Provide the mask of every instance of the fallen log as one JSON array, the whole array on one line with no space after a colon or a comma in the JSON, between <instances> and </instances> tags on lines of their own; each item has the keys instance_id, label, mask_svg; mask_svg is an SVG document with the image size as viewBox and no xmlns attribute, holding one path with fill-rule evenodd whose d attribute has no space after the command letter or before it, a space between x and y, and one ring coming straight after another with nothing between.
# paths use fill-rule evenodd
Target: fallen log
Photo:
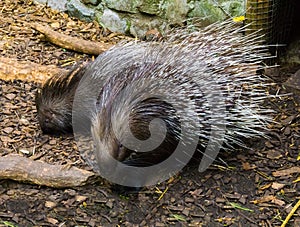
<instances>
[{"instance_id":1,"label":"fallen log","mask_svg":"<svg viewBox=\"0 0 300 227\"><path fill-rule=\"evenodd\" d=\"M13 154L0 157L0 179L7 179L24 182L51 187L57 188L61 188L82 186L95 180L96 175L92 172L74 167L67 168L61 165L53 165L39 161L35 161L31 159L19 155Z\"/></svg>"},{"instance_id":2,"label":"fallen log","mask_svg":"<svg viewBox=\"0 0 300 227\"><path fill-rule=\"evenodd\" d=\"M5 81L13 80L17 80L32 81L36 82L41 83L45 82L46 80L54 75L61 73L66 73L67 71L68 70L61 69L54 65L42 65L35 63L27 61L20 61L16 59L6 58L4 57L0 57L0 79L7 80Z\"/></svg>"},{"instance_id":3,"label":"fallen log","mask_svg":"<svg viewBox=\"0 0 300 227\"><path fill-rule=\"evenodd\" d=\"M98 42L89 41L65 35L53 30L48 26L46 26L36 23L32 24L31 23L31 27L36 30L43 34L48 41L56 45L66 49L72 50L77 52L89 54L94 55L98 55L107 50L114 45L111 44Z\"/></svg>"}]
</instances>

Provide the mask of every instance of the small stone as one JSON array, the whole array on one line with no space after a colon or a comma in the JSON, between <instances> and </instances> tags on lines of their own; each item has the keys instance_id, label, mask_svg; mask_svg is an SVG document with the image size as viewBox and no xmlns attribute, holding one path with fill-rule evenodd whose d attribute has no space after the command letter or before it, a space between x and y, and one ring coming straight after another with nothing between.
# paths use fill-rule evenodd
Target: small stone
<instances>
[{"instance_id":1,"label":"small stone","mask_svg":"<svg viewBox=\"0 0 300 227\"><path fill-rule=\"evenodd\" d=\"M245 204L246 204L247 195L242 195L240 199L239 200L240 203Z\"/></svg>"},{"instance_id":2,"label":"small stone","mask_svg":"<svg viewBox=\"0 0 300 227\"><path fill-rule=\"evenodd\" d=\"M117 13L111 10L107 9L105 9L101 18L100 19L101 23L106 25L105 26L111 31L114 32L118 32L125 33L127 29L127 24L126 20L121 19Z\"/></svg>"},{"instance_id":3,"label":"small stone","mask_svg":"<svg viewBox=\"0 0 300 227\"><path fill-rule=\"evenodd\" d=\"M78 0L70 0L66 5L68 12L71 16L79 18L81 20L88 21L86 22L91 22L93 21L95 17L95 13L94 10L88 7Z\"/></svg>"},{"instance_id":4,"label":"small stone","mask_svg":"<svg viewBox=\"0 0 300 227\"><path fill-rule=\"evenodd\" d=\"M291 128L288 126L287 126L284 131L284 135L288 136L289 135L291 134Z\"/></svg>"}]
</instances>

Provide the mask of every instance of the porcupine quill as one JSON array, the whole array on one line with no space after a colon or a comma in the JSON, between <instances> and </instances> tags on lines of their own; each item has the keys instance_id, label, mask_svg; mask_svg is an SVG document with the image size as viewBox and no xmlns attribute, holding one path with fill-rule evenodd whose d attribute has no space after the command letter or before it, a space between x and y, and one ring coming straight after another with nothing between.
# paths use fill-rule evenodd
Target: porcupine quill
<instances>
[{"instance_id":1,"label":"porcupine quill","mask_svg":"<svg viewBox=\"0 0 300 227\"><path fill-rule=\"evenodd\" d=\"M90 73L85 75L77 91L76 104L85 103L85 107L81 110L78 104L74 111L75 116L88 107L87 91L97 92L88 99L92 100L92 121L91 135L93 139L95 149L93 153L88 155L89 161L97 171L104 164L113 170L115 165L110 164L110 156L122 163L129 166L150 166L160 163L171 155L176 147L182 146L183 150L191 144L196 137L199 147L204 149L210 140L217 143L223 143L228 147L235 144L244 147L244 139L264 136L267 124L270 120L270 110L263 107L263 103L267 96L266 89L270 82L263 76L256 73L259 69L266 67L261 63L264 59L269 58L267 46L262 45L261 38L254 34L244 36L241 34L245 28L241 28L230 21L220 23L216 23L202 29L192 28L177 29L167 34L164 40L150 43L134 42L116 46L98 57L91 66ZM221 142L211 136L211 131L220 132L225 131L224 137ZM186 156L192 157L187 152Z\"/></svg>"},{"instance_id":2,"label":"porcupine quill","mask_svg":"<svg viewBox=\"0 0 300 227\"><path fill-rule=\"evenodd\" d=\"M253 35L242 36L238 34L245 28L238 28L231 22L227 22L211 25L203 29L191 31L187 28L175 30L165 37L164 41L145 43L131 43L118 46L99 56L95 62L88 67L88 74L86 67L75 69L68 74L54 77L45 84L36 99L39 121L44 133L64 133L72 131L72 104L75 91L79 97L80 108L75 110L75 115L81 119L89 118L83 123L89 131L92 123L92 134L96 151L85 156L96 170L109 154L119 161L131 166L149 166L159 163L170 156L182 139L182 122L187 122L196 116L199 121L197 128L194 124L186 125L188 134L199 137L199 147L205 148L214 128L218 130L218 123L226 127L226 132L223 143L228 145L233 144L244 145L242 138L257 137L263 136L269 117L269 110L262 107L262 102L267 96L265 92L268 82L265 78L256 74L257 70L263 68L261 64L262 60L269 57L267 53L267 47L260 44L260 38ZM138 151L143 148L143 143L138 142L153 138L152 144L158 144L148 153ZM137 138L133 141L141 146L132 149L121 142L132 135ZM161 119L164 123L158 132L151 131L151 122L156 119ZM78 84L85 72L85 77L80 88L76 90ZM190 144L190 139L185 137L183 145ZM136 84L129 90L125 89L132 84ZM220 99L214 102L214 96ZM168 100L163 99L168 96Z\"/></svg>"}]
</instances>

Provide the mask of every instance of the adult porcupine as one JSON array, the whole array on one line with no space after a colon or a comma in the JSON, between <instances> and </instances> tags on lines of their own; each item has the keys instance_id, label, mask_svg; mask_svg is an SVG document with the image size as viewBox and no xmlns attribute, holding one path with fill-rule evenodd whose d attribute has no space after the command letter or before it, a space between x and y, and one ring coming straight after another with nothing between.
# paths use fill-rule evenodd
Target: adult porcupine
<instances>
[{"instance_id":1,"label":"adult porcupine","mask_svg":"<svg viewBox=\"0 0 300 227\"><path fill-rule=\"evenodd\" d=\"M74 66L69 72L56 75L47 80L41 89L37 91L35 103L36 103L38 119L40 126L44 133L54 134L71 133L72 131L72 107L74 95L79 82L87 69L89 63L83 62L78 65Z\"/></svg>"},{"instance_id":2,"label":"adult porcupine","mask_svg":"<svg viewBox=\"0 0 300 227\"><path fill-rule=\"evenodd\" d=\"M168 34L165 41L146 43L130 43L113 48L98 57L91 67L91 73L83 77L75 95L73 114L73 124L76 133L77 125L85 124L80 120L90 100L94 112L92 120L91 136L94 142L95 150L93 154L88 155L89 161L103 176L116 183L131 186L137 186L153 184L165 179L184 166L196 150L197 144L215 154L205 152L205 155L215 157L222 143L243 145L242 138L262 136L264 132L269 110L263 108L261 104L266 97L265 89L268 84L264 77L256 74L257 70L261 68L261 61L268 56L266 52L266 47L261 45L255 34L244 36L240 34L244 28L239 28L232 22L227 21L222 23L213 24L202 30L184 28ZM139 165L147 168L137 169ZM107 78L109 74L109 79L104 81L103 76ZM91 159L96 155L96 161ZM97 84L105 85L100 88Z\"/></svg>"}]
</instances>

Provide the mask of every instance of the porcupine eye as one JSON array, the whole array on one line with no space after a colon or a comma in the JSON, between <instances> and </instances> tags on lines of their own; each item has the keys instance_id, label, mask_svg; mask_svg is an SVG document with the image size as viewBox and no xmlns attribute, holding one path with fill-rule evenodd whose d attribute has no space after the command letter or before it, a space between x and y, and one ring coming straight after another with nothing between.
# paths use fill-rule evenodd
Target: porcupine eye
<instances>
[{"instance_id":1,"label":"porcupine eye","mask_svg":"<svg viewBox=\"0 0 300 227\"><path fill-rule=\"evenodd\" d=\"M125 160L131 155L132 151L130 151L123 145L119 143L117 143L117 150L115 151L116 153L115 152L115 157L118 161L122 161L121 162Z\"/></svg>"}]
</instances>

